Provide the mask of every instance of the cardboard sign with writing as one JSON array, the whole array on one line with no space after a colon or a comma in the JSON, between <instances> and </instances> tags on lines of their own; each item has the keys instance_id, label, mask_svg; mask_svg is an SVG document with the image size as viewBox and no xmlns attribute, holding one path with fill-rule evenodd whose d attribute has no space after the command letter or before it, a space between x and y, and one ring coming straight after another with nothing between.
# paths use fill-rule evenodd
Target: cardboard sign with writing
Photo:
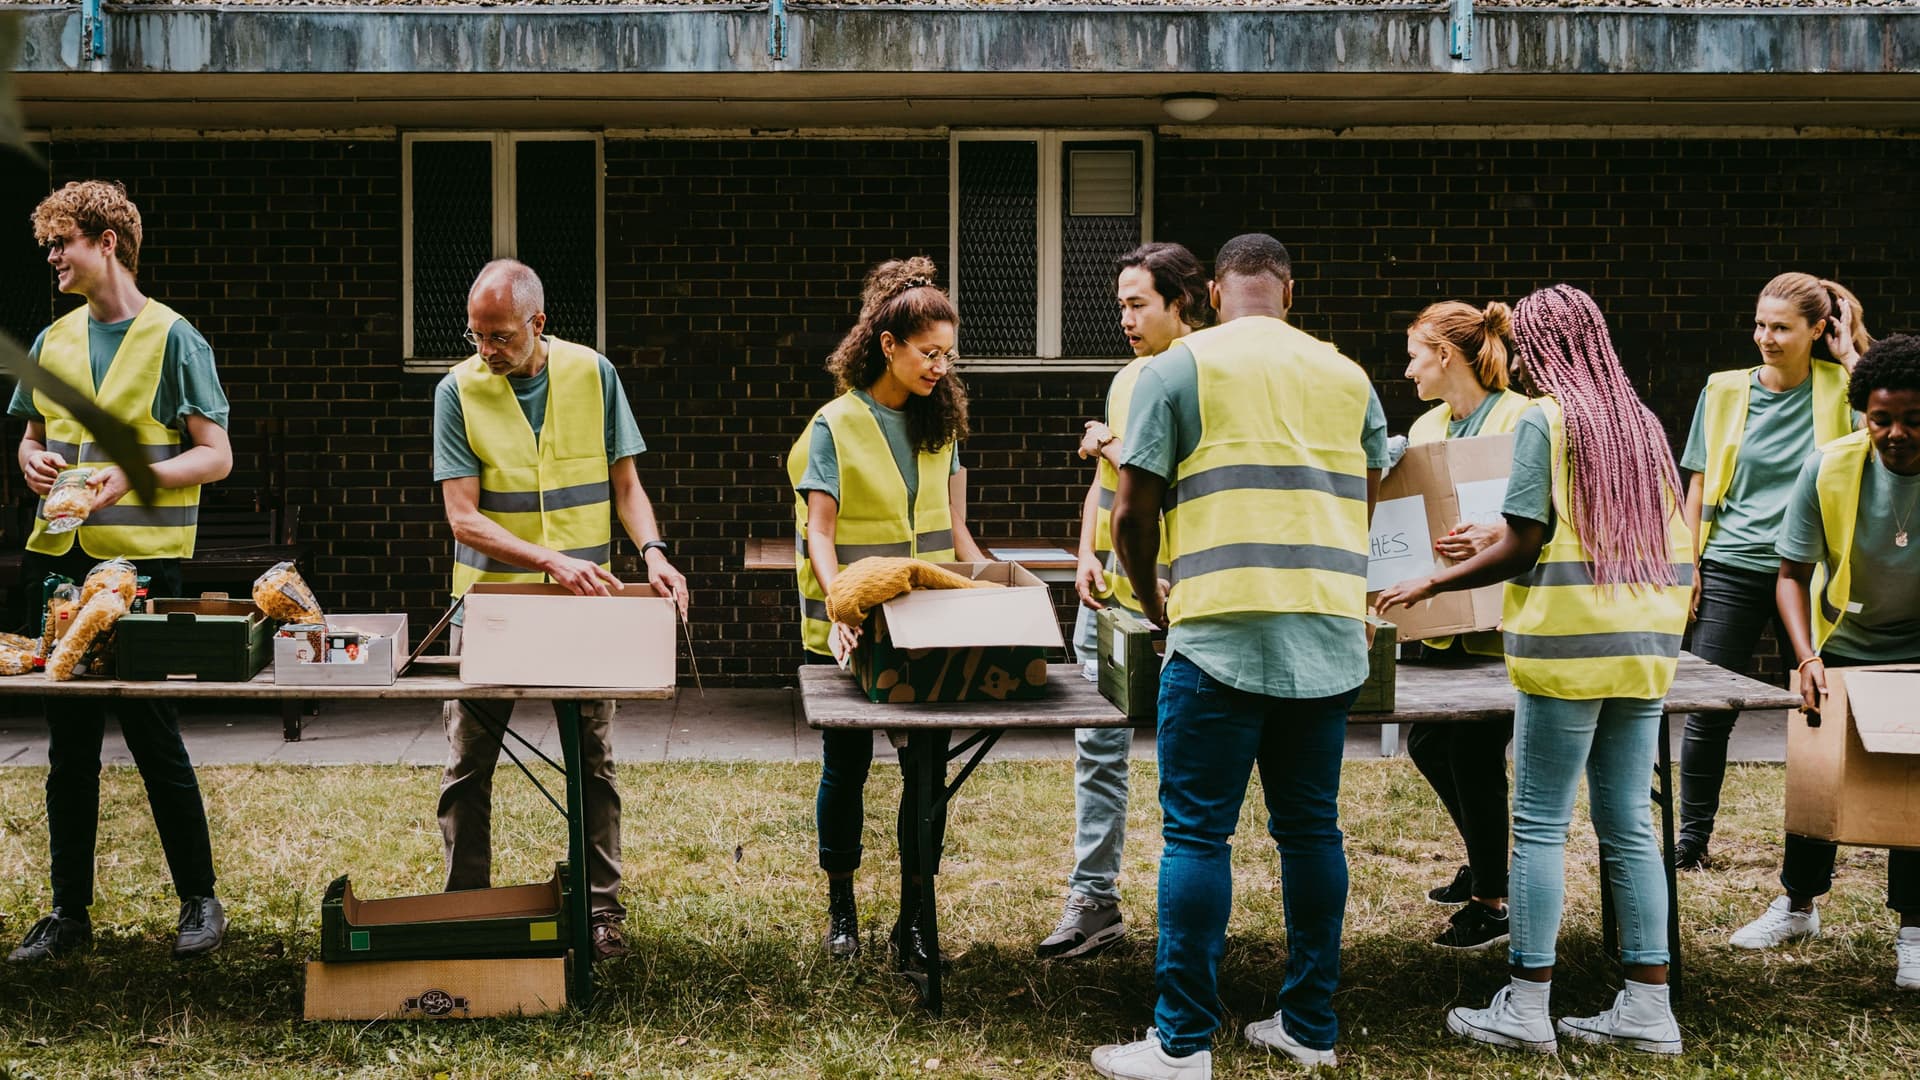
<instances>
[{"instance_id":1,"label":"cardboard sign with writing","mask_svg":"<svg viewBox=\"0 0 1920 1080\"><path fill-rule=\"evenodd\" d=\"M1427 576L1451 563L1433 551L1432 542L1463 522L1494 523L1501 520L1499 512L1511 466L1513 435L1503 434L1413 445L1381 484L1373 521L1368 581L1370 593L1407 579ZM1404 642L1496 629L1501 619L1502 585L1492 585L1466 592L1447 593L1409 608L1399 608L1385 614L1397 627L1397 639Z\"/></svg>"}]
</instances>

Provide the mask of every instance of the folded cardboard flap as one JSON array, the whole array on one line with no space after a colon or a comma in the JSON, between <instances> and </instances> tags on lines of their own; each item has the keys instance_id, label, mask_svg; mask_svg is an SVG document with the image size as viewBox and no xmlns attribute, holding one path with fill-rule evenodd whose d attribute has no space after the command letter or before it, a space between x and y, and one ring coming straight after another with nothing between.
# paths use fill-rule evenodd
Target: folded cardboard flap
<instances>
[{"instance_id":1,"label":"folded cardboard flap","mask_svg":"<svg viewBox=\"0 0 1920 1080\"><path fill-rule=\"evenodd\" d=\"M1064 643L1052 605L1050 593L1044 583L1017 564L1003 562L978 564L952 563L939 565L971 579L991 582L1006 587L967 589L922 589L888 600L884 605L887 630L895 646L904 649L1006 646L1063 647Z\"/></svg>"},{"instance_id":2,"label":"folded cardboard flap","mask_svg":"<svg viewBox=\"0 0 1920 1080\"><path fill-rule=\"evenodd\" d=\"M488 919L558 916L562 900L562 892L557 874L553 881L526 885L364 900L354 896L350 880L346 885L342 899L342 910L348 924L358 927Z\"/></svg>"},{"instance_id":3,"label":"folded cardboard flap","mask_svg":"<svg viewBox=\"0 0 1920 1080\"><path fill-rule=\"evenodd\" d=\"M1920 755L1920 712L1913 705L1916 690L1920 690L1920 667L1850 671L1845 675L1845 688L1855 727L1864 749L1870 753Z\"/></svg>"}]
</instances>

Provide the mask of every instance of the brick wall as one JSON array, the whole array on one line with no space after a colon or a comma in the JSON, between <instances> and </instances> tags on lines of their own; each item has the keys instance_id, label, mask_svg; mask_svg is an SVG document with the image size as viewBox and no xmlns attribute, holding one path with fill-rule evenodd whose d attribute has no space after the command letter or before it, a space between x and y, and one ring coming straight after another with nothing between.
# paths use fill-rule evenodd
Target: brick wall
<instances>
[{"instance_id":1,"label":"brick wall","mask_svg":"<svg viewBox=\"0 0 1920 1080\"><path fill-rule=\"evenodd\" d=\"M1836 274L1860 293L1877 333L1912 325L1916 284L1898 272L1920 238L1907 198L1920 167L1920 141L1659 141L1600 142L1222 141L1179 139L1157 146L1156 233L1207 254L1234 232L1266 228L1290 245L1301 282L1295 321L1338 344L1373 373L1397 431L1419 411L1401 374L1403 325L1429 300L1508 298L1561 279L1592 290L1613 321L1622 358L1677 440L1707 371L1753 362L1746 329L1756 289L1781 268ZM651 447L640 468L695 591L695 654L706 685L778 685L798 661L790 575L740 569L743 540L792 532L781 457L803 420L831 391L820 365L852 315L860 276L871 263L901 253L944 253L947 237L947 145L942 141L802 141L612 140L606 147L608 346ZM149 236L142 279L204 331L215 347L235 413L236 489L264 485L269 453L283 456L321 596L336 610L402 610L429 621L440 606L451 550L430 473L431 377L400 374L400 163L397 141L200 141L55 142L49 152L55 181L99 175L124 179L142 207ZM1099 414L1105 375L977 375L970 378L975 434L964 449L978 537L1070 539L1088 472L1071 455L1080 420ZM44 267L21 256L0 268L7 289L44 288ZM270 439L257 425L271 415L285 430Z\"/></svg>"}]
</instances>

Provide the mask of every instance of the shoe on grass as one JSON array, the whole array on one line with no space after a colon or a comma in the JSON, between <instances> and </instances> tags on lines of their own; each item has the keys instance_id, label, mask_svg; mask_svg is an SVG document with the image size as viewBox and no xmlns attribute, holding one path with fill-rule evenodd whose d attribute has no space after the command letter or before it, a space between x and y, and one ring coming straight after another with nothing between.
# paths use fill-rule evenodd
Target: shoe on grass
<instances>
[{"instance_id":1,"label":"shoe on grass","mask_svg":"<svg viewBox=\"0 0 1920 1080\"><path fill-rule=\"evenodd\" d=\"M595 919L591 928L591 940L596 962L610 960L628 955L630 948L624 937L620 919L611 917Z\"/></svg>"},{"instance_id":2,"label":"shoe on grass","mask_svg":"<svg viewBox=\"0 0 1920 1080\"><path fill-rule=\"evenodd\" d=\"M1434 939L1435 946L1460 951L1475 952L1495 948L1509 941L1509 920L1507 911L1494 909L1477 901L1470 900L1451 917L1449 927Z\"/></svg>"},{"instance_id":3,"label":"shoe on grass","mask_svg":"<svg viewBox=\"0 0 1920 1080\"><path fill-rule=\"evenodd\" d=\"M1174 1057L1167 1054L1161 1045L1156 1029L1149 1029L1146 1038L1129 1044L1111 1044L1098 1047L1091 1053L1091 1061L1097 1073L1112 1080L1211 1080L1211 1052L1202 1050L1185 1057Z\"/></svg>"},{"instance_id":4,"label":"shoe on grass","mask_svg":"<svg viewBox=\"0 0 1920 1080\"><path fill-rule=\"evenodd\" d=\"M1708 852L1708 845L1703 841L1681 839L1675 843L1672 866L1675 870L1685 872L1712 869L1713 863Z\"/></svg>"},{"instance_id":5,"label":"shoe on grass","mask_svg":"<svg viewBox=\"0 0 1920 1080\"><path fill-rule=\"evenodd\" d=\"M1730 943L1739 948L1757 950L1770 949L1792 941L1818 936L1821 927L1817 907L1802 912L1793 910L1788 896L1780 896L1773 901L1763 915L1739 929L1730 937Z\"/></svg>"},{"instance_id":6,"label":"shoe on grass","mask_svg":"<svg viewBox=\"0 0 1920 1080\"><path fill-rule=\"evenodd\" d=\"M856 899L852 877L829 878L829 925L824 938L824 947L829 957L836 959L850 959L857 956L860 948Z\"/></svg>"},{"instance_id":7,"label":"shoe on grass","mask_svg":"<svg viewBox=\"0 0 1920 1080\"><path fill-rule=\"evenodd\" d=\"M1483 1009L1454 1008L1448 1012L1446 1026L1451 1033L1480 1043L1541 1054L1557 1054L1557 1040L1554 1027L1546 1011L1547 993L1543 990L1537 993L1538 1001L1522 1001L1522 996L1535 996L1525 990L1518 994L1512 984L1497 992L1489 1005Z\"/></svg>"},{"instance_id":8,"label":"shoe on grass","mask_svg":"<svg viewBox=\"0 0 1920 1080\"><path fill-rule=\"evenodd\" d=\"M1895 987L1907 990L1920 990L1920 927L1904 927L1897 933L1895 941L1897 964Z\"/></svg>"},{"instance_id":9,"label":"shoe on grass","mask_svg":"<svg viewBox=\"0 0 1920 1080\"><path fill-rule=\"evenodd\" d=\"M1473 898L1473 878L1470 866L1461 866L1452 881L1448 884L1431 889L1426 894L1428 900L1433 903L1446 906L1454 906L1466 903Z\"/></svg>"},{"instance_id":10,"label":"shoe on grass","mask_svg":"<svg viewBox=\"0 0 1920 1080\"><path fill-rule=\"evenodd\" d=\"M1333 1049L1321 1050L1308 1047L1296 1040L1286 1031L1281 1013L1277 1011L1271 1018L1249 1024L1242 1030L1247 1040L1255 1046L1285 1055L1297 1063L1312 1068L1337 1067L1337 1058Z\"/></svg>"},{"instance_id":11,"label":"shoe on grass","mask_svg":"<svg viewBox=\"0 0 1920 1080\"><path fill-rule=\"evenodd\" d=\"M223 943L229 922L219 900L214 896L185 897L181 903L176 940L170 953L175 960L196 957L211 952Z\"/></svg>"},{"instance_id":12,"label":"shoe on grass","mask_svg":"<svg viewBox=\"0 0 1920 1080\"><path fill-rule=\"evenodd\" d=\"M1610 1044L1653 1054L1676 1055L1682 1051L1681 1033L1672 1012L1666 986L1630 985L1619 992L1612 1007L1594 1017L1563 1017L1556 1026L1559 1035L1594 1044Z\"/></svg>"},{"instance_id":13,"label":"shoe on grass","mask_svg":"<svg viewBox=\"0 0 1920 1080\"><path fill-rule=\"evenodd\" d=\"M1061 915L1052 933L1037 946L1036 954L1039 959L1066 959L1092 955L1117 942L1127 931L1117 902L1102 901L1076 891L1067 898Z\"/></svg>"},{"instance_id":14,"label":"shoe on grass","mask_svg":"<svg viewBox=\"0 0 1920 1080\"><path fill-rule=\"evenodd\" d=\"M92 944L92 932L90 922L83 909L78 916L69 916L64 908L57 908L34 923L18 946L8 956L9 962L19 964L37 963L89 949Z\"/></svg>"}]
</instances>

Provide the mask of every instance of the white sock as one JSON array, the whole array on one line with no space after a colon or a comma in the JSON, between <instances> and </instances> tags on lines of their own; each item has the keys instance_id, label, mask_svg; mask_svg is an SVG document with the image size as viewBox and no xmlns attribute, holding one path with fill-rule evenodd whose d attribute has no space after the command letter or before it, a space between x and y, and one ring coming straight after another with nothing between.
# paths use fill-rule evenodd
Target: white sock
<instances>
[{"instance_id":1,"label":"white sock","mask_svg":"<svg viewBox=\"0 0 1920 1080\"><path fill-rule=\"evenodd\" d=\"M1547 1019L1551 987L1551 981L1539 982L1510 976L1510 1004L1514 1013L1522 1019Z\"/></svg>"}]
</instances>

